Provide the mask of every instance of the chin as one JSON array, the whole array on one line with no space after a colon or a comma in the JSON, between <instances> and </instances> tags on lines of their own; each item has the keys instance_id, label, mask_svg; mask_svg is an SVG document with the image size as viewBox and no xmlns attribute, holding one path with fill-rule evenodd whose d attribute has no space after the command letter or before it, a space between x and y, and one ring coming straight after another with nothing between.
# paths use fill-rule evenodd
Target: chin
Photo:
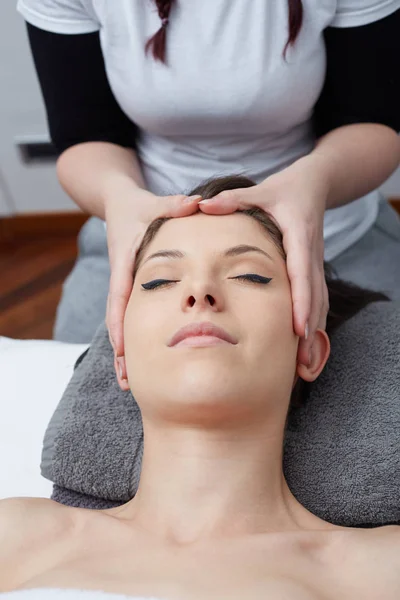
<instances>
[{"instance_id":1,"label":"chin","mask_svg":"<svg viewBox=\"0 0 400 600\"><path fill-rule=\"evenodd\" d=\"M224 361L215 356L206 357L203 355L200 360L194 360L182 361L173 373L179 374L179 381L178 385L183 385L194 392L197 387L207 392L218 390L224 390L228 388L230 392L234 387L232 384L235 374L238 375L237 371L238 365L232 365L232 361Z\"/></svg>"},{"instance_id":2,"label":"chin","mask_svg":"<svg viewBox=\"0 0 400 600\"><path fill-rule=\"evenodd\" d=\"M153 419L155 413L160 421L175 422L192 427L223 429L229 426L233 427L242 426L247 422L254 420L255 411L259 411L265 399L254 405L249 401L252 395L252 391L249 387L249 378L243 375L238 368L231 365L204 361L204 364L184 364L159 372L153 388L149 389L147 380L145 393L141 394L143 390L137 389L137 398L143 415Z\"/></svg>"},{"instance_id":3,"label":"chin","mask_svg":"<svg viewBox=\"0 0 400 600\"><path fill-rule=\"evenodd\" d=\"M171 400L167 410L172 421L177 417L180 423L190 425L195 427L214 428L224 428L230 423L242 423L245 417L248 417L249 408L246 404L242 394L239 398L232 385L223 389L217 385L205 381L197 383L196 387L182 384L179 389Z\"/></svg>"},{"instance_id":4,"label":"chin","mask_svg":"<svg viewBox=\"0 0 400 600\"><path fill-rule=\"evenodd\" d=\"M175 391L177 400L185 404L190 405L222 407L225 405L231 409L234 404L243 404L245 397L242 390L247 387L241 379L240 371L231 365L226 364L222 364L218 361L210 362L205 360L203 364L186 364L174 372L179 376L174 378L174 382L172 386Z\"/></svg>"}]
</instances>

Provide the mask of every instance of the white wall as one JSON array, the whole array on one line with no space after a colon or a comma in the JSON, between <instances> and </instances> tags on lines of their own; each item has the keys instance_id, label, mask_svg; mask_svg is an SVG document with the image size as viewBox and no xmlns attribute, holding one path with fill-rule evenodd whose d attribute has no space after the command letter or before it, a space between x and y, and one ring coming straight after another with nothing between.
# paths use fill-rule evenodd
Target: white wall
<instances>
[{"instance_id":1,"label":"white wall","mask_svg":"<svg viewBox=\"0 0 400 600\"><path fill-rule=\"evenodd\" d=\"M15 212L15 208L13 202L9 193L2 173L0 169L0 215L10 215Z\"/></svg>"},{"instance_id":2,"label":"white wall","mask_svg":"<svg viewBox=\"0 0 400 600\"><path fill-rule=\"evenodd\" d=\"M56 178L54 163L48 164L24 164L16 147L16 141L22 137L31 139L48 137L44 108L29 48L23 19L16 11L16 0L0 0L0 216L14 213L72 211L79 209L62 190ZM400 168L383 187L385 195L400 197Z\"/></svg>"},{"instance_id":3,"label":"white wall","mask_svg":"<svg viewBox=\"0 0 400 600\"><path fill-rule=\"evenodd\" d=\"M44 108L31 57L23 19L16 11L16 0L0 0L0 171L8 191L8 203L0 190L0 214L63 211L75 211L79 209L62 190L56 178L54 163L50 164L24 164L16 147L16 139L21 136L28 136L32 138L48 136Z\"/></svg>"}]
</instances>

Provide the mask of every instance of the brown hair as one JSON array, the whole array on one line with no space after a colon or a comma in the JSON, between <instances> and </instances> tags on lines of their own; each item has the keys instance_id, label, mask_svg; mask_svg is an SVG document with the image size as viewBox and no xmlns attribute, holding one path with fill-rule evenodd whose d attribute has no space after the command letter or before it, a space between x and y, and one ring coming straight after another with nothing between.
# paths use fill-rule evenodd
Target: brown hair
<instances>
[{"instance_id":1,"label":"brown hair","mask_svg":"<svg viewBox=\"0 0 400 600\"><path fill-rule=\"evenodd\" d=\"M390 300L385 294L362 288L349 282L341 280L334 274L334 270L328 263L324 262L325 279L327 283L329 300L329 309L327 317L326 331L329 336L341 325L368 305L373 302ZM187 195L201 195L203 199L210 198L226 190L251 187L257 184L245 176L227 176L208 180L190 191ZM286 258L283 246L283 236L273 217L263 210L257 207L253 207L239 212L256 220L274 243L284 259ZM171 217L155 219L147 229L137 252L133 276L134 279L147 248L161 227ZM311 385L299 379L296 384L291 397L291 407L297 407L304 403L309 393Z\"/></svg>"},{"instance_id":2,"label":"brown hair","mask_svg":"<svg viewBox=\"0 0 400 600\"><path fill-rule=\"evenodd\" d=\"M154 58L166 64L166 30L169 20L170 10L175 0L154 0L157 8L158 14L161 20L161 27L147 42L145 48L146 54L150 49ZM289 36L283 51L283 55L285 58L289 44L293 46L301 28L303 17L303 7L302 0L288 0L289 8L289 21L288 25L289 31Z\"/></svg>"}]
</instances>

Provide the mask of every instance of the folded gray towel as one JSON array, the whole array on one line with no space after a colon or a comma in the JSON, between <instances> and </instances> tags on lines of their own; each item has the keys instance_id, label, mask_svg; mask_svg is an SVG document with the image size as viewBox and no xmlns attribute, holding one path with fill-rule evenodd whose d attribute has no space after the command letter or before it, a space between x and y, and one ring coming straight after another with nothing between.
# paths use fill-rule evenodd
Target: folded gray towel
<instances>
[{"instance_id":1,"label":"folded gray towel","mask_svg":"<svg viewBox=\"0 0 400 600\"><path fill-rule=\"evenodd\" d=\"M51 499L68 506L96 510L102 510L116 507L125 503L121 501L116 502L74 491L54 484Z\"/></svg>"},{"instance_id":2,"label":"folded gray towel","mask_svg":"<svg viewBox=\"0 0 400 600\"><path fill-rule=\"evenodd\" d=\"M350 526L370 526L400 522L400 302L378 302L368 306L340 327L331 337L332 354L324 371L313 387L307 404L291 411L285 439L284 470L290 488L301 503L316 515L333 523ZM101 324L86 355L76 370L46 431L42 459L42 474L56 484L53 498L66 504L91 508L106 508L124 503L134 496L139 482L143 448L143 434L140 410L130 392L122 392L117 385L114 373L113 356L105 324Z\"/></svg>"}]
</instances>

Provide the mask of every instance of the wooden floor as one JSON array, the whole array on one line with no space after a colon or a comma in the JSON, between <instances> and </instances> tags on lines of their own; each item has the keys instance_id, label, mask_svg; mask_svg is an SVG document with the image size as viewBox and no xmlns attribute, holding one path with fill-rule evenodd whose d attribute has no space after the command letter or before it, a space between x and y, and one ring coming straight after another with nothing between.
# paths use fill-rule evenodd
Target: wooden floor
<instances>
[{"instance_id":1,"label":"wooden floor","mask_svg":"<svg viewBox=\"0 0 400 600\"><path fill-rule=\"evenodd\" d=\"M56 239L33 241L22 246L9 244L7 248L3 246L0 255L0 271L1 275L0 290L0 335L23 339L51 339L56 308L61 294L62 283L72 268L76 257L76 240L73 236L62 240Z\"/></svg>"},{"instance_id":2,"label":"wooden floor","mask_svg":"<svg viewBox=\"0 0 400 600\"><path fill-rule=\"evenodd\" d=\"M74 265L77 254L77 234L86 217L81 215L71 223L71 218L66 231L51 230L47 231L21 231L21 224L15 235L8 235L8 239L0 239L0 335L22 339L51 339L57 304L61 295L62 284ZM11 230L9 221L7 230Z\"/></svg>"},{"instance_id":3,"label":"wooden floor","mask_svg":"<svg viewBox=\"0 0 400 600\"><path fill-rule=\"evenodd\" d=\"M61 294L62 284L74 265L77 253L77 234L87 217L83 215L59 215L53 218L47 216L40 218L0 219L0 335L21 339L51 339L57 304ZM400 198L392 203L400 213Z\"/></svg>"}]
</instances>

